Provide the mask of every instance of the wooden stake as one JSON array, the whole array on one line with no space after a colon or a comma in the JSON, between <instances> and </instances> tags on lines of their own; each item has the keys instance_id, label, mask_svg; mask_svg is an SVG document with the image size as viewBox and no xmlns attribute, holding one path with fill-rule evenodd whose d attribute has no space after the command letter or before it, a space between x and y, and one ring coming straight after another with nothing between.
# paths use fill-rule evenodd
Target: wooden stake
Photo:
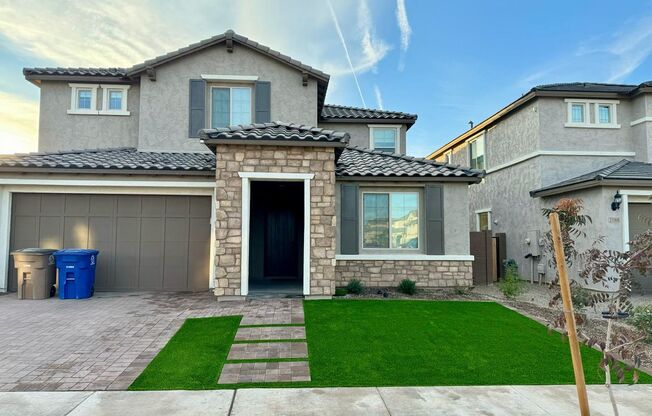
<instances>
[{"instance_id":1,"label":"wooden stake","mask_svg":"<svg viewBox=\"0 0 652 416\"><path fill-rule=\"evenodd\" d=\"M574 313L571 298L571 294L565 257L560 227L559 218L557 213L551 213L549 217L550 222L555 255L556 263L559 276L559 281L568 336L572 360L581 415L586 416L590 415L587 393L579 344L577 340L577 336Z\"/></svg>"}]
</instances>

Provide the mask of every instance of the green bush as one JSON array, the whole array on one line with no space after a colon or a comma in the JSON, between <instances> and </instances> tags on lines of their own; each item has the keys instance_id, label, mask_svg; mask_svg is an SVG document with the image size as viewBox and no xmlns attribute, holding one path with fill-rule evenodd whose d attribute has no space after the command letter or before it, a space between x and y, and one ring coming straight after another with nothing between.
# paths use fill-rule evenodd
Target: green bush
<instances>
[{"instance_id":1,"label":"green bush","mask_svg":"<svg viewBox=\"0 0 652 416\"><path fill-rule=\"evenodd\" d=\"M355 294L360 294L363 292L364 286L362 282L360 280L356 279L352 279L348 284L345 289L350 293Z\"/></svg>"},{"instance_id":2,"label":"green bush","mask_svg":"<svg viewBox=\"0 0 652 416\"><path fill-rule=\"evenodd\" d=\"M333 296L339 297L344 296L349 293L348 292L346 288L341 287L337 287L335 290L335 295Z\"/></svg>"},{"instance_id":3,"label":"green bush","mask_svg":"<svg viewBox=\"0 0 652 416\"><path fill-rule=\"evenodd\" d=\"M636 306L633 310L628 322L637 329L647 334L646 342L652 344L652 304L645 305Z\"/></svg>"},{"instance_id":4,"label":"green bush","mask_svg":"<svg viewBox=\"0 0 652 416\"><path fill-rule=\"evenodd\" d=\"M416 284L415 282L409 279L404 279L399 283L398 288L397 288L399 292L410 295L414 295L417 291Z\"/></svg>"},{"instance_id":5,"label":"green bush","mask_svg":"<svg viewBox=\"0 0 652 416\"><path fill-rule=\"evenodd\" d=\"M591 292L575 283L571 285L571 298L574 309L580 310L588 306L590 302Z\"/></svg>"},{"instance_id":6,"label":"green bush","mask_svg":"<svg viewBox=\"0 0 652 416\"><path fill-rule=\"evenodd\" d=\"M513 299L523 292L524 288L524 282L522 281L518 272L518 267L514 260L509 260L504 263L505 272L505 276L498 284L499 289L505 297L509 299Z\"/></svg>"}]
</instances>

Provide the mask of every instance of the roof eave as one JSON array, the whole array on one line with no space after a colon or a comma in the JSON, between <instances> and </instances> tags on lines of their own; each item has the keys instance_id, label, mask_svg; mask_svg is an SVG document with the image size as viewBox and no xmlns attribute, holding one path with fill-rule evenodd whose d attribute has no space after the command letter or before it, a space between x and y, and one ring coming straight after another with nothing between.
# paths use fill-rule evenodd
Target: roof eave
<instances>
[{"instance_id":1,"label":"roof eave","mask_svg":"<svg viewBox=\"0 0 652 416\"><path fill-rule=\"evenodd\" d=\"M212 177L216 174L214 170L197 170L169 169L122 168L105 168L99 167L95 168L83 167L78 168L70 167L13 167L5 166L0 168L0 172L7 173L34 173L57 174L98 174L107 175L111 174L128 175L157 175L180 176L201 176Z\"/></svg>"},{"instance_id":2,"label":"roof eave","mask_svg":"<svg viewBox=\"0 0 652 416\"><path fill-rule=\"evenodd\" d=\"M25 79L36 85L40 85L40 81L56 81L79 82L111 83L118 84L130 84L134 82L134 80L128 78L112 76L96 76L74 75L46 75L31 74L25 75Z\"/></svg>"},{"instance_id":3,"label":"roof eave","mask_svg":"<svg viewBox=\"0 0 652 416\"><path fill-rule=\"evenodd\" d=\"M559 186L557 187L545 188L538 190L530 191L530 196L533 198L545 197L586 189L593 188L599 186L639 186L652 187L652 179L613 179L596 177L592 179L572 184Z\"/></svg>"},{"instance_id":4,"label":"roof eave","mask_svg":"<svg viewBox=\"0 0 652 416\"><path fill-rule=\"evenodd\" d=\"M337 123L353 123L358 124L362 123L369 124L406 124L406 131L416 122L416 118L412 119L404 118L396 118L392 119L386 118L340 118L320 117L320 122L328 123L332 122Z\"/></svg>"},{"instance_id":5,"label":"roof eave","mask_svg":"<svg viewBox=\"0 0 652 416\"><path fill-rule=\"evenodd\" d=\"M479 183L482 181L482 177L470 177L432 176L399 176L369 175L336 175L336 179L340 181L371 181L410 182L458 182L473 184Z\"/></svg>"}]
</instances>

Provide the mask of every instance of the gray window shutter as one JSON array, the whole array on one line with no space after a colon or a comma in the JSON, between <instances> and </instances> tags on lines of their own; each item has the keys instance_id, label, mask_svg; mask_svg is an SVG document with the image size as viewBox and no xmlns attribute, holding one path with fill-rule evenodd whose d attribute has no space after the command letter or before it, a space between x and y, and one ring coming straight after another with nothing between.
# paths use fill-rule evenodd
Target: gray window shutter
<instances>
[{"instance_id":1,"label":"gray window shutter","mask_svg":"<svg viewBox=\"0 0 652 416\"><path fill-rule=\"evenodd\" d=\"M443 186L438 184L436 185L427 185L425 189L425 214L426 224L425 228L426 234L426 254L433 255L444 255L444 224L443 191Z\"/></svg>"},{"instance_id":2,"label":"gray window shutter","mask_svg":"<svg viewBox=\"0 0 652 416\"><path fill-rule=\"evenodd\" d=\"M271 83L267 81L259 81L255 83L255 123L266 123L271 121Z\"/></svg>"},{"instance_id":3,"label":"gray window shutter","mask_svg":"<svg viewBox=\"0 0 652 416\"><path fill-rule=\"evenodd\" d=\"M358 206L358 198L359 190L357 184L341 184L340 190L341 204L340 244L340 248L341 254L358 254L358 249L359 245L358 238L359 233L358 218L359 213Z\"/></svg>"},{"instance_id":4,"label":"gray window shutter","mask_svg":"<svg viewBox=\"0 0 652 416\"><path fill-rule=\"evenodd\" d=\"M206 128L206 124L205 120L206 116L205 103L206 103L205 96L206 90L205 81L201 79L190 79L189 98L189 138L195 138L199 137L198 133L201 129Z\"/></svg>"}]
</instances>

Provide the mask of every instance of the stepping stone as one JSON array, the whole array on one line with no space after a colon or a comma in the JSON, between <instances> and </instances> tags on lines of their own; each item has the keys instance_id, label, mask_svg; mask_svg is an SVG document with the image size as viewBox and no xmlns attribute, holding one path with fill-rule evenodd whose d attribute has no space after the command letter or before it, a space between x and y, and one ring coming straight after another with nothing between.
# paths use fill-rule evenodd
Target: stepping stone
<instances>
[{"instance_id":1,"label":"stepping stone","mask_svg":"<svg viewBox=\"0 0 652 416\"><path fill-rule=\"evenodd\" d=\"M308 354L306 342L265 342L263 343L248 343L232 344L227 360L265 359L274 358L307 358Z\"/></svg>"},{"instance_id":2,"label":"stepping stone","mask_svg":"<svg viewBox=\"0 0 652 416\"><path fill-rule=\"evenodd\" d=\"M299 326L286 326L284 327L263 327L243 328L239 328L234 340L262 340L295 339L306 339L305 327Z\"/></svg>"},{"instance_id":3,"label":"stepping stone","mask_svg":"<svg viewBox=\"0 0 652 416\"><path fill-rule=\"evenodd\" d=\"M241 363L225 364L219 377L218 384L234 384L256 382L266 383L267 382L302 382L311 380L309 366L307 361L298 361L294 362L273 362Z\"/></svg>"}]
</instances>

